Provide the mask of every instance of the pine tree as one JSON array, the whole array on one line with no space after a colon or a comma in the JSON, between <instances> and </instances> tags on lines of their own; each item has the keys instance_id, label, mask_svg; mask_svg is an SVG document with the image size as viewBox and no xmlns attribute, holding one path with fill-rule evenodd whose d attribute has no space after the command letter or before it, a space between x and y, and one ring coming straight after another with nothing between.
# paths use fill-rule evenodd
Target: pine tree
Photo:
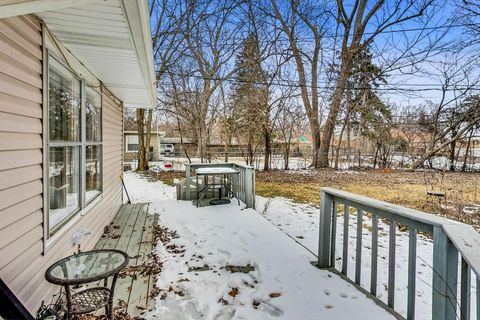
<instances>
[{"instance_id":1,"label":"pine tree","mask_svg":"<svg viewBox=\"0 0 480 320\"><path fill-rule=\"evenodd\" d=\"M232 115L233 121L236 125L236 131L240 137L244 140L247 146L247 163L252 165L255 151L255 146L262 140L262 127L266 120L268 98L266 86L263 82L263 77L259 44L258 40L254 34L249 34L245 40L242 51L236 57L236 72L235 77L236 81L233 87L232 100L233 110Z\"/></svg>"}]
</instances>

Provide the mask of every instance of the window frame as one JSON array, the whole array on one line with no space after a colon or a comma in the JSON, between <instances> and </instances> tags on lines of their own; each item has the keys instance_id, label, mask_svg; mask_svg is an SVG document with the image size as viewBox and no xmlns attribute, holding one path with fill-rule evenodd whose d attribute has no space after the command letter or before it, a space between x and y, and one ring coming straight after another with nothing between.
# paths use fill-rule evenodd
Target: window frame
<instances>
[{"instance_id":1,"label":"window frame","mask_svg":"<svg viewBox=\"0 0 480 320\"><path fill-rule=\"evenodd\" d=\"M51 50L45 48L44 55L44 91L43 104L44 110L43 115L44 161L44 178L43 182L44 198L44 236L46 241L57 235L73 218L85 211L89 210L89 205L103 195L104 178L103 161L103 94L92 86L88 85L84 78L80 76L55 53ZM70 72L73 78L80 82L80 142L51 142L49 121L50 111L50 101L49 97L50 87L50 59L54 59L56 63L60 64ZM53 227L50 226L50 171L49 167L50 159L50 148L55 147L72 147L70 146L79 147L79 207L70 213ZM100 189L98 194L86 201L86 147L91 145L100 146L101 150L100 155L100 165L101 169L100 178ZM86 142L86 93L87 87L100 95L100 142Z\"/></svg>"},{"instance_id":2,"label":"window frame","mask_svg":"<svg viewBox=\"0 0 480 320\"><path fill-rule=\"evenodd\" d=\"M81 154L82 161L81 162L81 177L83 178L84 184L83 188L80 190L83 192L82 209L87 206L93 201L103 194L104 179L103 172L104 172L103 167L103 97L102 93L98 91L92 86L87 85L84 80L82 81L83 85L81 85L83 93L85 99L82 99L82 106L81 110L82 114L82 121L85 125L83 130L81 132L82 147ZM86 196L86 146L100 146L101 150L99 158L100 158L100 165L101 169L100 180L100 188L99 193L87 201ZM100 95L100 141L96 142L94 141L88 142L86 138L86 106L87 88L91 89L91 90Z\"/></svg>"},{"instance_id":3,"label":"window frame","mask_svg":"<svg viewBox=\"0 0 480 320\"><path fill-rule=\"evenodd\" d=\"M138 151L138 147L139 143L138 134L125 134L125 152L128 153L137 153ZM137 150L133 150L129 148L129 145L132 143L129 143L129 138L131 137L136 137L137 139L136 138L137 144L136 142L137 148Z\"/></svg>"}]
</instances>

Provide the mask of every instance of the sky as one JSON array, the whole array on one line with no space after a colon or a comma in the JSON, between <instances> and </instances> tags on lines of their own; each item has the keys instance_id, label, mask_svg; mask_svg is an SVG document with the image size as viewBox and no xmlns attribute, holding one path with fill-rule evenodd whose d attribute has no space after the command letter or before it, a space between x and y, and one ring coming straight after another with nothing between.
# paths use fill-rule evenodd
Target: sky
<instances>
[{"instance_id":1,"label":"sky","mask_svg":"<svg viewBox=\"0 0 480 320\"><path fill-rule=\"evenodd\" d=\"M387 72L387 84L379 87L378 94L386 101L398 105L425 105L427 100L437 103L442 97L441 85L444 80L440 73L445 67L445 63L454 61L458 64L449 72L457 71L457 80L463 78L464 72L458 73L463 62L471 60L472 50L468 51L463 47L463 51L455 57L447 47L466 36L464 29L454 17L457 13L454 0L434 1L432 6L426 11L423 17L412 20L387 28L385 33L377 36L370 48L374 55L374 60L379 66L383 66L398 58L401 54L406 55L394 65L404 65L404 67ZM334 49L338 47L338 41L334 45L335 21L331 20L327 26L327 30L324 39L324 54L330 55L330 61L334 61L336 57L333 53ZM426 55L423 50L433 41L438 41L437 46L445 49L433 51ZM310 48L311 35L307 35L299 42L303 47ZM390 13L395 0L387 0L383 8ZM470 80L478 78L478 71L474 68L468 71ZM326 81L325 74L321 72L319 86L325 86ZM296 66L292 62L289 66L291 75L296 73ZM412 51L403 49L418 40ZM451 98L459 92L448 91L447 98ZM412 66L408 66L411 61L421 58L422 62L418 62ZM366 30L367 35L373 31L374 27L369 26ZM346 0L346 9L348 12L351 1ZM378 17L373 17L371 26L376 24ZM229 63L231 68L234 64L234 55ZM283 86L292 83L280 80ZM458 82L459 86L465 87L465 82ZM216 1L211 1L212 6L217 5ZM368 6L372 6L375 1L370 1ZM280 43L286 44L284 37ZM422 30L423 26L427 26L427 30ZM152 30L155 24L152 20ZM340 27L339 34L343 32ZM322 22L322 16L318 20ZM283 1L277 0L278 4ZM412 52L416 53L409 56Z\"/></svg>"}]
</instances>

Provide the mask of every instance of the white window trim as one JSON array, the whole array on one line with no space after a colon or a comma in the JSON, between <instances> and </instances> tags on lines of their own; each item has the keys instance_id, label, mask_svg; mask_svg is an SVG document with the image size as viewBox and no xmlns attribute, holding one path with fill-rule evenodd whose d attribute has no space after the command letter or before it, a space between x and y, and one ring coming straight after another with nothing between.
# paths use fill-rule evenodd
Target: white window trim
<instances>
[{"instance_id":1,"label":"white window trim","mask_svg":"<svg viewBox=\"0 0 480 320\"><path fill-rule=\"evenodd\" d=\"M129 142L129 137L136 137L137 139L137 146L138 144L138 135L132 134L126 134L125 137L125 153L136 153L139 151L137 150L131 150L128 148Z\"/></svg>"},{"instance_id":2,"label":"white window trim","mask_svg":"<svg viewBox=\"0 0 480 320\"><path fill-rule=\"evenodd\" d=\"M43 73L44 77L43 84L43 165L43 227L44 231L43 252L45 254L49 247L65 234L81 217L85 215L103 198L104 192L103 147L103 98L100 99L101 134L102 142L86 142L85 109L86 87L90 87L85 80L74 71L56 54L55 50L51 50L47 49L45 39L46 31L43 27ZM81 119L80 166L80 205L79 209L72 212L61 222L51 230L49 224L49 149L51 145L56 143L50 143L49 136L49 59L53 59L52 58L69 70L80 82L81 92L80 96L81 102ZM85 178L86 172L85 164L86 162L86 145L100 145L102 148L100 159L101 163L101 192L87 202L85 202L86 188ZM95 91L102 97L102 93L92 88Z\"/></svg>"}]
</instances>

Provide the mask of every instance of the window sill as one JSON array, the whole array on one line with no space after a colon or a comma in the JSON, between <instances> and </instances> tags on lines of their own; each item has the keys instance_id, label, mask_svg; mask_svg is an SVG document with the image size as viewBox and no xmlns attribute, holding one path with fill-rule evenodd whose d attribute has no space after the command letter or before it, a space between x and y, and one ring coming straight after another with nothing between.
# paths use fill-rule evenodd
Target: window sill
<instances>
[{"instance_id":1,"label":"window sill","mask_svg":"<svg viewBox=\"0 0 480 320\"><path fill-rule=\"evenodd\" d=\"M84 216L88 215L96 206L96 205L102 201L104 197L104 193L101 193L88 203L85 207L70 218L68 222L66 222L64 226L49 238L45 240L45 248L43 254L44 255L48 254L49 249L66 236Z\"/></svg>"}]
</instances>

